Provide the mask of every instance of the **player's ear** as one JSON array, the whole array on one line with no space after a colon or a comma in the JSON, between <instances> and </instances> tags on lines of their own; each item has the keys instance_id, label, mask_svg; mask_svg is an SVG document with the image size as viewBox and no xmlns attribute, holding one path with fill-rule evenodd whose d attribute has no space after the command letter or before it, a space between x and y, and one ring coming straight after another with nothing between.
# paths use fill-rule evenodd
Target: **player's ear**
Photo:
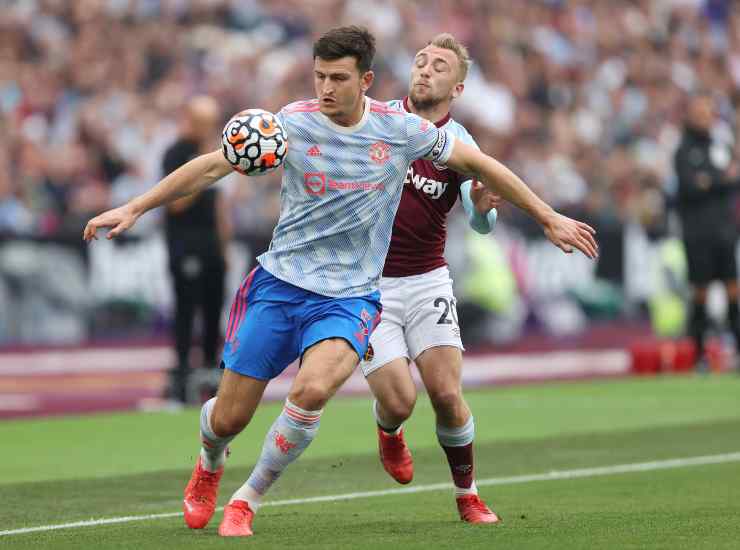
<instances>
[{"instance_id":1,"label":"player's ear","mask_svg":"<svg viewBox=\"0 0 740 550\"><path fill-rule=\"evenodd\" d=\"M464 89L464 83L462 82L458 82L454 87L452 91L452 98L455 99L459 97L462 93Z\"/></svg>"},{"instance_id":2,"label":"player's ear","mask_svg":"<svg viewBox=\"0 0 740 550\"><path fill-rule=\"evenodd\" d=\"M364 93L370 88L374 80L374 73L371 69L363 74L362 73L360 81L361 89Z\"/></svg>"}]
</instances>

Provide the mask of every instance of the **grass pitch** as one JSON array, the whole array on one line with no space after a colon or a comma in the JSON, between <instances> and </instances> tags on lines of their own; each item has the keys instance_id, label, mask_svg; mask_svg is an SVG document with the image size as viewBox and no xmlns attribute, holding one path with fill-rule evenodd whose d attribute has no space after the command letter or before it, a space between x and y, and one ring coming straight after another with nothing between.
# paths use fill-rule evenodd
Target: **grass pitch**
<instances>
[{"instance_id":1,"label":"grass pitch","mask_svg":"<svg viewBox=\"0 0 740 550\"><path fill-rule=\"evenodd\" d=\"M740 455L727 455L740 452L740 378L728 375L720 377L676 377L508 387L466 393L476 419L476 477L481 481L480 493L505 521L498 526L469 526L458 520L450 489L434 489L434 485L450 481L445 459L435 440L433 414L423 394L406 431L417 467L411 488L428 489L417 493L401 493L379 464L369 398L336 399L327 407L316 442L284 474L255 520L255 536L249 539L221 539L216 532L221 513L203 531L188 531L179 515L181 495L198 451L198 410L177 413L140 413L10 421L0 424L0 548L220 548L233 545L260 548L378 548L396 545L401 548L738 548L740 533ZM259 452L264 434L280 409L279 403L262 406L252 423L233 444L219 500L222 505L247 476ZM646 471L588 470L571 479L574 470L712 455L727 462L670 468L663 461ZM303 498L374 492L351 500L304 502ZM58 528L78 521L119 518L123 522ZM527 481L519 476L563 472L563 480L534 475ZM47 531L15 532L49 526Z\"/></svg>"}]
</instances>

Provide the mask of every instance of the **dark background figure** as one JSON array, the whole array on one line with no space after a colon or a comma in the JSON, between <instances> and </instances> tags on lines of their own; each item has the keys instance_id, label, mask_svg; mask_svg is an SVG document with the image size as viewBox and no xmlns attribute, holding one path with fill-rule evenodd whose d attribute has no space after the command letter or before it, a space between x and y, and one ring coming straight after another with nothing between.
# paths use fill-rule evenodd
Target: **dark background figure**
<instances>
[{"instance_id":1,"label":"dark background figure","mask_svg":"<svg viewBox=\"0 0 740 550\"><path fill-rule=\"evenodd\" d=\"M165 228L169 257L169 265L173 280L175 303L174 336L177 359L177 364L170 374L168 397L183 403L211 396L199 395L204 391L210 393L209 387L215 388L220 371L217 367L220 338L220 321L224 296L226 261L226 248L231 232L224 201L217 188L210 188L204 192L185 197L169 205L166 214ZM163 173L170 173L196 156L216 149L213 136L218 136L221 114L217 102L212 97L200 96L192 99L186 106L180 137L164 154ZM190 359L195 315L198 309L201 314L202 363L195 370L191 369Z\"/></svg>"},{"instance_id":2,"label":"dark background figure","mask_svg":"<svg viewBox=\"0 0 740 550\"><path fill-rule=\"evenodd\" d=\"M708 93L701 93L689 98L686 122L681 142L674 159L678 183L677 204L681 222L688 263L689 279L692 289L692 308L689 331L697 349L697 359L700 363L706 361L704 343L706 333L710 325L706 310L707 288L712 281L718 280L723 282L727 293L729 327L735 337L736 345L740 345L740 323L738 307L738 294L736 258L737 228L734 218L734 198L740 175L740 166L734 157L732 143L715 138L712 131L717 122L714 98Z\"/></svg>"}]
</instances>

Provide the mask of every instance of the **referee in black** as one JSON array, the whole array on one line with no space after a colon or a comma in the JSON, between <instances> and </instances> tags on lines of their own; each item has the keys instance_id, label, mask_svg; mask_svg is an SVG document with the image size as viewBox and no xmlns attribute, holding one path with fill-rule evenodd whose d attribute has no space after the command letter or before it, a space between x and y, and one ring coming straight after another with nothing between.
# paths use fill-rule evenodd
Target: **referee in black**
<instances>
[{"instance_id":1,"label":"referee in black","mask_svg":"<svg viewBox=\"0 0 740 550\"><path fill-rule=\"evenodd\" d=\"M165 220L166 239L169 255L169 264L174 286L175 307L174 334L177 364L171 371L167 393L169 398L184 403L210 397L200 394L200 384L212 379L208 386L217 387L220 371L217 367L220 336L220 323L225 290L226 250L231 232L224 200L218 188L212 187L202 192L185 197L168 205ZM178 139L164 154L163 173L168 174L195 157L216 149L221 119L219 106L213 98L206 96L196 96L188 102L182 121L183 126ZM195 315L199 311L201 315L203 363L191 370L190 355Z\"/></svg>"},{"instance_id":2,"label":"referee in black","mask_svg":"<svg viewBox=\"0 0 740 550\"><path fill-rule=\"evenodd\" d=\"M736 345L740 345L740 322L739 317L736 255L737 229L733 214L733 208L740 172L737 160L733 158L732 144L713 139L712 132L716 122L715 104L713 96L704 91L689 98L685 125L680 145L675 154L675 168L678 181L677 204L681 222L692 294L692 309L689 327L690 335L695 342L698 362L705 360L704 337L709 324L706 311L707 286L713 281L718 280L723 282L726 289L728 301L728 325L735 337Z\"/></svg>"}]
</instances>

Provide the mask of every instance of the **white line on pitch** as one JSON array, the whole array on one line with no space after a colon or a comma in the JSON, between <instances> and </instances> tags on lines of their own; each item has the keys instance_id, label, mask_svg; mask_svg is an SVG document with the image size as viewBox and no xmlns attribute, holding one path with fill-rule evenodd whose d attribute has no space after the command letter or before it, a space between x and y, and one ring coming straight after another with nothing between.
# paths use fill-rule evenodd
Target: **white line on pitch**
<instances>
[{"instance_id":1,"label":"white line on pitch","mask_svg":"<svg viewBox=\"0 0 740 550\"><path fill-rule=\"evenodd\" d=\"M693 466L740 462L740 452L730 453L617 465L577 469L554 471L543 473L476 480L477 486L507 485L539 481L560 480L669 469ZM293 499L264 502L262 506L281 506L347 500L452 489L452 483L439 483L410 487ZM176 517L181 516L183 512L170 512L156 514L127 516L79 521L69 523L22 528L0 531L0 536L5 536L73 528L114 524Z\"/></svg>"}]
</instances>

